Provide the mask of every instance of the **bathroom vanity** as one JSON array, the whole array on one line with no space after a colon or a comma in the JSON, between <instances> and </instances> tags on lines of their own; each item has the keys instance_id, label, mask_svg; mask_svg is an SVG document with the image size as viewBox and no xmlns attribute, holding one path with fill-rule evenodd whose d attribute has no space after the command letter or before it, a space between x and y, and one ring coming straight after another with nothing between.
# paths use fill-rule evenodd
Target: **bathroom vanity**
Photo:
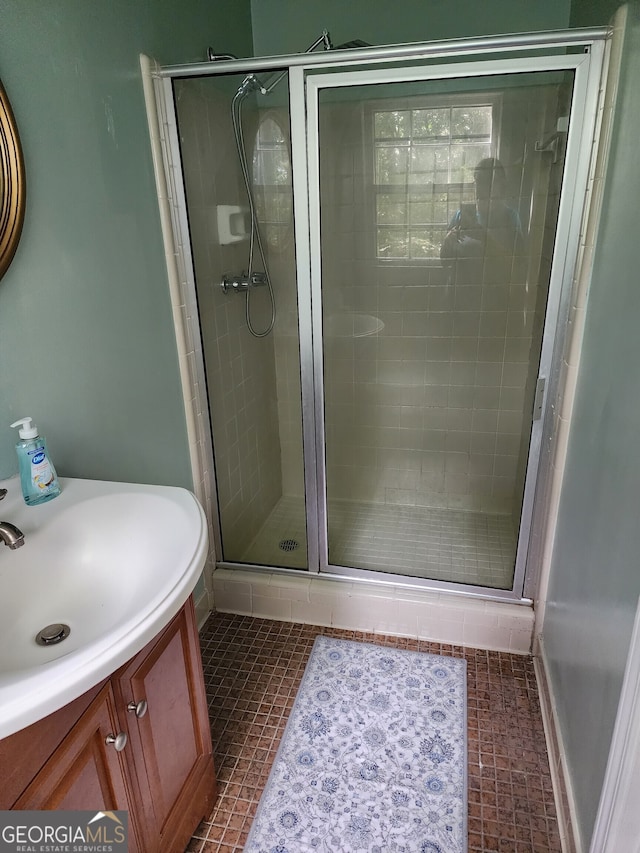
<instances>
[{"instance_id":1,"label":"bathroom vanity","mask_svg":"<svg viewBox=\"0 0 640 853\"><path fill-rule=\"evenodd\" d=\"M200 820L209 814L217 793L206 699L193 602L191 598L154 639L115 672L63 708L0 741L0 766L3 778L0 793L0 809L54 809L127 810L129 814L129 853L177 853L185 848Z\"/></svg>"},{"instance_id":2,"label":"bathroom vanity","mask_svg":"<svg viewBox=\"0 0 640 853\"><path fill-rule=\"evenodd\" d=\"M210 729L192 592L203 570L208 548L205 514L192 493L180 488L61 478L61 495L41 505L26 507L15 478L1 484L7 490L1 505L2 518L24 535L20 548L0 547L0 809L128 811L130 853L178 853L184 849L200 820L210 813L216 794Z\"/></svg>"}]
</instances>

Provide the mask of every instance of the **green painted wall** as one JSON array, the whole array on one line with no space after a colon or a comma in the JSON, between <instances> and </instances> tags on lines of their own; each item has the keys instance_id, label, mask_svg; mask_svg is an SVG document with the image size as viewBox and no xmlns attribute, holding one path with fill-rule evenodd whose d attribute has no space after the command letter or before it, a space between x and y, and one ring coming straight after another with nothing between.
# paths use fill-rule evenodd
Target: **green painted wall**
<instances>
[{"instance_id":1,"label":"green painted wall","mask_svg":"<svg viewBox=\"0 0 640 853\"><path fill-rule=\"evenodd\" d=\"M302 50L327 26L336 44L356 37L377 44L606 23L617 6L616 0L529 1L425 0L302 3L290 0L113 0L0 0L0 76L11 98L20 130L27 164L28 202L24 234L13 265L0 283L0 478L16 471L11 420L31 414L46 434L61 475L191 485L186 435L138 59L143 51L166 63L203 59L207 45L242 56ZM637 517L640 471L637 437L640 418L637 251L628 225L637 221L637 189L640 179L640 108L633 86L640 77L640 21L635 3L620 93L621 120L616 129L590 300L570 453L562 498L545 633L585 840L591 834L640 584L637 568L640 539Z\"/></svg>"},{"instance_id":2,"label":"green painted wall","mask_svg":"<svg viewBox=\"0 0 640 853\"><path fill-rule=\"evenodd\" d=\"M606 25L612 18L616 11L622 4L619 0L574 0L571 4L570 27L575 28Z\"/></svg>"},{"instance_id":3,"label":"green painted wall","mask_svg":"<svg viewBox=\"0 0 640 853\"><path fill-rule=\"evenodd\" d=\"M335 46L357 38L375 45L492 34L567 28L569 24L570 0L495 0L479 3L475 0L402 0L396 3L385 0L325 0L321 3L301 3L297 0L251 0L255 55L267 55L302 51L314 41L325 27L330 33Z\"/></svg>"},{"instance_id":4,"label":"green painted wall","mask_svg":"<svg viewBox=\"0 0 640 853\"><path fill-rule=\"evenodd\" d=\"M543 634L561 726L586 850L593 831L640 589L638 508L640 493L640 337L637 330L640 314L637 237L638 191L640 184L640 154L637 141L640 136L640 4L629 5L629 24L625 38L622 69L603 200L602 217L597 239L575 406L570 436Z\"/></svg>"},{"instance_id":5,"label":"green painted wall","mask_svg":"<svg viewBox=\"0 0 640 853\"><path fill-rule=\"evenodd\" d=\"M28 194L25 228L14 262L0 283L0 478L17 470L13 446L17 436L8 425L19 416L31 415L48 438L51 455L61 475L191 486L191 476L177 360L138 57L143 51L165 64L204 59L208 45L245 56L252 52L249 0L115 0L0 0L0 75L14 108L26 159Z\"/></svg>"}]
</instances>

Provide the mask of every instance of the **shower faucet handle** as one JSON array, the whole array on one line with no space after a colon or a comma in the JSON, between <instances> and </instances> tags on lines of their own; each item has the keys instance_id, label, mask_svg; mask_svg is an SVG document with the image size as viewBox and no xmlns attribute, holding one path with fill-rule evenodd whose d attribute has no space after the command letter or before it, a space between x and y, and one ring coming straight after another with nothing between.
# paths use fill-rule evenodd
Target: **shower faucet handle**
<instances>
[{"instance_id":1,"label":"shower faucet handle","mask_svg":"<svg viewBox=\"0 0 640 853\"><path fill-rule=\"evenodd\" d=\"M243 292L249 289L250 285L248 277L244 274L239 275L225 274L221 283L222 290L226 293L233 292Z\"/></svg>"},{"instance_id":2,"label":"shower faucet handle","mask_svg":"<svg viewBox=\"0 0 640 853\"><path fill-rule=\"evenodd\" d=\"M225 274L220 285L222 289L225 293L232 292L245 292L254 287L267 285L267 274L264 272L252 272L251 275L244 273L240 275Z\"/></svg>"}]
</instances>

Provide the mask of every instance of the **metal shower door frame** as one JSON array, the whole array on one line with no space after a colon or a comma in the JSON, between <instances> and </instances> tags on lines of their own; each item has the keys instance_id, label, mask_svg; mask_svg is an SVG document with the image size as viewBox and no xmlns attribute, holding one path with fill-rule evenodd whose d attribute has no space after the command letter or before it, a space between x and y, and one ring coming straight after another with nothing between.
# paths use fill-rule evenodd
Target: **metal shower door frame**
<instances>
[{"instance_id":1,"label":"metal shower door frame","mask_svg":"<svg viewBox=\"0 0 640 853\"><path fill-rule=\"evenodd\" d=\"M478 37L306 54L294 54L156 67L150 72L159 114L159 133L179 272L190 317L197 317L195 287L172 82L178 78L218 76L288 70L291 130L302 396L302 419L309 574L327 571L333 578L360 579L382 584L447 590L485 599L525 601L535 592L535 569L524 574L527 555L522 547L517 555L522 568L513 589L507 591L430 581L358 569L329 566L327 558L325 492L318 487L326 484L323 448L322 368L318 371L316 349L321 347L321 316L316 283L311 276L319 258L311 221L317 228L319 196L311 187L309 151L317 150L317 126L312 135L307 124L308 88L317 84L316 73L332 69L353 69L349 75L370 67L375 75L388 63L465 59L462 66L480 68L472 57L494 55L491 67L506 61L501 55L582 48L586 53L552 57L558 69L575 68L584 95L579 110L572 109L567 146L567 164L573 167L573 194L567 191L567 174L564 178L560 214L567 227L557 235L556 252L562 236L566 245L561 271L555 258L557 302L555 308L557 333L552 341L546 333L541 359L549 368L545 393L545 412L537 431L537 452L549 446L553 432L552 402L556 402L569 313L571 282L577 258L583 204L588 181L597 116L600 82L609 28L593 28ZM536 502L536 491L544 496L551 476L549 459L539 472L537 488L530 486L525 498L532 510L529 517L544 518L543 500ZM212 448L204 448L204 476L215 511L217 504L217 488ZM194 339L195 371L203 393L204 362L199 330L195 325L188 327ZM211 522L217 556L222 557L219 523L216 510ZM211 435L206 398L198 398L203 411L203 430ZM539 561L543 545L532 543L533 562ZM273 566L247 565L254 570L274 572ZM202 435L191 430L190 440L201 442ZM235 568L239 564L220 561L218 565ZM299 575L301 570L281 569ZM333 72L331 81L334 85L338 75Z\"/></svg>"},{"instance_id":2,"label":"metal shower door frame","mask_svg":"<svg viewBox=\"0 0 640 853\"><path fill-rule=\"evenodd\" d=\"M415 578L403 578L401 582L428 589L454 591L498 600L524 600L532 591L538 568L529 561L536 496L544 495L551 460L542 465L542 448L550 442L553 429L553 404L557 398L573 279L578 253L584 202L588 184L605 48L602 38L586 41L584 53L473 60L434 66L337 71L325 74L316 64L290 68L290 106L294 185L294 206L302 391L305 482L309 548L309 570L347 578L398 584L402 576L329 564L325 447L319 161L319 94L322 89L399 82L548 71L574 71L574 81L559 209L538 376L546 381L541 417L532 423L513 584L509 591L477 586ZM546 46L537 42L529 46L537 51ZM545 47L557 49L556 41Z\"/></svg>"}]
</instances>

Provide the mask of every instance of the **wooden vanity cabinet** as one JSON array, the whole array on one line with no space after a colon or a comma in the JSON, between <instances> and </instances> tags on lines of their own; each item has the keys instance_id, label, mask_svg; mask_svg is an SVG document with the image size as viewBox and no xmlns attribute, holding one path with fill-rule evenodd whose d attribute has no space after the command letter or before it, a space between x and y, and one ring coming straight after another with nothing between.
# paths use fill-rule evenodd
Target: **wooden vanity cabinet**
<instances>
[{"instance_id":1,"label":"wooden vanity cabinet","mask_svg":"<svg viewBox=\"0 0 640 853\"><path fill-rule=\"evenodd\" d=\"M209 814L214 803L216 788L212 756L211 736L195 618L192 605L180 612L160 636L119 671L112 681L118 707L126 709L127 748L134 767L135 796L142 812L145 835L145 850L172 853L184 849L200 820Z\"/></svg>"},{"instance_id":2,"label":"wooden vanity cabinet","mask_svg":"<svg viewBox=\"0 0 640 853\"><path fill-rule=\"evenodd\" d=\"M25 810L98 810L107 811L124 809L130 812L128 838L129 853L141 853L140 828L136 820L131 817L132 806L131 785L125 756L105 742L108 736L120 728L113 689L107 681L73 728L35 776L11 808Z\"/></svg>"},{"instance_id":3,"label":"wooden vanity cabinet","mask_svg":"<svg viewBox=\"0 0 640 853\"><path fill-rule=\"evenodd\" d=\"M29 809L52 809L127 810L129 814L129 853L177 853L185 848L199 821L210 813L216 794L216 789L208 715L193 603L190 598L181 611L149 645L103 683L84 697L17 734L0 741L0 767L7 768L10 788L22 791L16 798L9 792L9 802L0 794L0 808ZM49 757L29 768L15 765L23 760L26 745L38 742ZM107 743L108 738L120 735L118 743Z\"/></svg>"}]
</instances>

